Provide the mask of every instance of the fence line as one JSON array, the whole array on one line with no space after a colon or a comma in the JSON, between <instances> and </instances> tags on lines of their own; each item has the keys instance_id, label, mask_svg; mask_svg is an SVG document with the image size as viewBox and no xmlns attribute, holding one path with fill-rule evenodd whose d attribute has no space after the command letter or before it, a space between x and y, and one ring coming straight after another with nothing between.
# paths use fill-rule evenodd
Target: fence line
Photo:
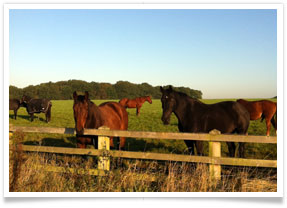
<instances>
[{"instance_id":1,"label":"fence line","mask_svg":"<svg viewBox=\"0 0 287 208\"><path fill-rule=\"evenodd\" d=\"M181 133L159 132L122 131L116 130L109 130L105 127L101 127L100 129L84 129L84 135L98 135L98 145L99 149L87 149L71 148L55 147L39 146L21 145L22 151L54 153L80 155L99 156L98 165L98 172L95 170L91 170L92 174L97 174L110 169L110 157L115 157L135 159L143 159L156 160L171 161L190 162L205 163L209 164L210 176L215 181L220 180L221 176L221 165L242 166L249 166L262 167L277 168L277 160L246 159L242 158L233 158L221 157L221 142L240 142L263 143L277 143L277 137L258 136L236 135L223 135L218 131L214 130L207 134ZM209 156L197 156L189 155L169 154L155 153L141 152L119 151L109 150L110 145L108 136L159 139L193 140L208 141L209 143ZM10 126L9 131L13 132L18 131L34 133L76 134L75 130L71 128L58 128L36 127L22 127ZM55 171L63 171L60 167L55 167Z\"/></svg>"}]
</instances>

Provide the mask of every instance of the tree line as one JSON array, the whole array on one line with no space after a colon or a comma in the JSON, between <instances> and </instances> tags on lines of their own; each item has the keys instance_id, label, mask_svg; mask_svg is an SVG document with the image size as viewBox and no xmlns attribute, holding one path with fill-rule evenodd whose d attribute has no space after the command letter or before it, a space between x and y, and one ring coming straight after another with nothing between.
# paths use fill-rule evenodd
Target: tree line
<instances>
[{"instance_id":1,"label":"tree line","mask_svg":"<svg viewBox=\"0 0 287 208\"><path fill-rule=\"evenodd\" d=\"M131 83L127 81L119 81L115 84L105 83L92 82L88 82L80 80L70 80L64 81L43 83L38 85L30 85L24 88L19 88L15 86L9 85L9 94L10 98L20 98L25 95L35 98L44 98L54 100L66 100L73 99L73 92L76 91L79 93L84 93L82 92L88 91L91 99L118 99L127 98L131 99L136 97L145 96L152 96L153 99L160 99L161 97L160 86L152 86L147 83L137 84ZM186 87L173 87L175 90L186 93L188 96L199 99L202 98L202 92L198 90L191 89Z\"/></svg>"}]
</instances>

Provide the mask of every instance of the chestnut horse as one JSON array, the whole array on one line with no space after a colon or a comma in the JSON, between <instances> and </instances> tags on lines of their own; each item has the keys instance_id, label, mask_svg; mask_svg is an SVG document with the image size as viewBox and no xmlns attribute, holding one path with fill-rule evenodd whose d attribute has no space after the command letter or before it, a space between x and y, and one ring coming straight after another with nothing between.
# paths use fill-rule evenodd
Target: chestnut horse
<instances>
[{"instance_id":1,"label":"chestnut horse","mask_svg":"<svg viewBox=\"0 0 287 208\"><path fill-rule=\"evenodd\" d=\"M275 114L277 117L277 103L267 100L252 101L248 101L241 99L240 99L236 101L239 102L241 104L249 111L250 115L250 120L256 120L261 118L261 120L262 122L265 118L267 128L267 132L266 135L269 136L270 134L271 122L277 134L277 121L275 118Z\"/></svg>"},{"instance_id":2,"label":"chestnut horse","mask_svg":"<svg viewBox=\"0 0 287 208\"><path fill-rule=\"evenodd\" d=\"M107 102L103 103L98 106L92 102L89 98L89 94L86 90L85 95L77 95L76 91L73 94L74 101L73 108L74 113L75 127L77 135L77 148L86 148L86 144L93 144L97 149L97 136L92 137L83 135L84 131L84 128L92 128L97 129L102 126L106 126L113 130L127 130L128 126L128 115L125 108L116 102ZM121 136L120 140L119 149L124 149L125 143L125 138ZM110 137L110 146L114 147L113 141L113 137Z\"/></svg>"},{"instance_id":3,"label":"chestnut horse","mask_svg":"<svg viewBox=\"0 0 287 208\"><path fill-rule=\"evenodd\" d=\"M128 108L135 108L137 109L136 114L138 116L140 112L140 109L145 101L148 101L151 105L152 103L152 101L150 96L143 96L145 97L140 97L133 99L124 98L119 101L119 102L123 107Z\"/></svg>"}]
</instances>

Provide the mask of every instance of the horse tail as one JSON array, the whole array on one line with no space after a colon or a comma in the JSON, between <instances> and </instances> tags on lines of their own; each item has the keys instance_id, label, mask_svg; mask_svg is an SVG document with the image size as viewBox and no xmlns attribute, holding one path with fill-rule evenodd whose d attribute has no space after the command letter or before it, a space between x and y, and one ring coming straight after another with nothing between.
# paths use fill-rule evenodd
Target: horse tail
<instances>
[{"instance_id":1,"label":"horse tail","mask_svg":"<svg viewBox=\"0 0 287 208\"><path fill-rule=\"evenodd\" d=\"M277 123L277 108L276 111L273 117L276 121ZM276 115L276 119L275 117Z\"/></svg>"}]
</instances>

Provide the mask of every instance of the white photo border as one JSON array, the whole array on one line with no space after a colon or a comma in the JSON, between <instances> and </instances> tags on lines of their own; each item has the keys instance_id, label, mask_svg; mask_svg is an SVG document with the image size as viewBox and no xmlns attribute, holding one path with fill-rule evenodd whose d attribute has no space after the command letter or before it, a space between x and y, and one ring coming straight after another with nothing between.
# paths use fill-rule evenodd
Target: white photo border
<instances>
[{"instance_id":1,"label":"white photo border","mask_svg":"<svg viewBox=\"0 0 287 208\"><path fill-rule=\"evenodd\" d=\"M283 197L283 130L283 47L283 4L4 4L4 98L3 102L4 106L4 144L3 148L4 156L4 197ZM19 192L9 192L9 113L8 109L9 103L9 9L273 9L277 10L277 107L278 111L277 148L277 192L202 192L156 192L129 192L125 193L121 192L42 192Z\"/></svg>"}]
</instances>

